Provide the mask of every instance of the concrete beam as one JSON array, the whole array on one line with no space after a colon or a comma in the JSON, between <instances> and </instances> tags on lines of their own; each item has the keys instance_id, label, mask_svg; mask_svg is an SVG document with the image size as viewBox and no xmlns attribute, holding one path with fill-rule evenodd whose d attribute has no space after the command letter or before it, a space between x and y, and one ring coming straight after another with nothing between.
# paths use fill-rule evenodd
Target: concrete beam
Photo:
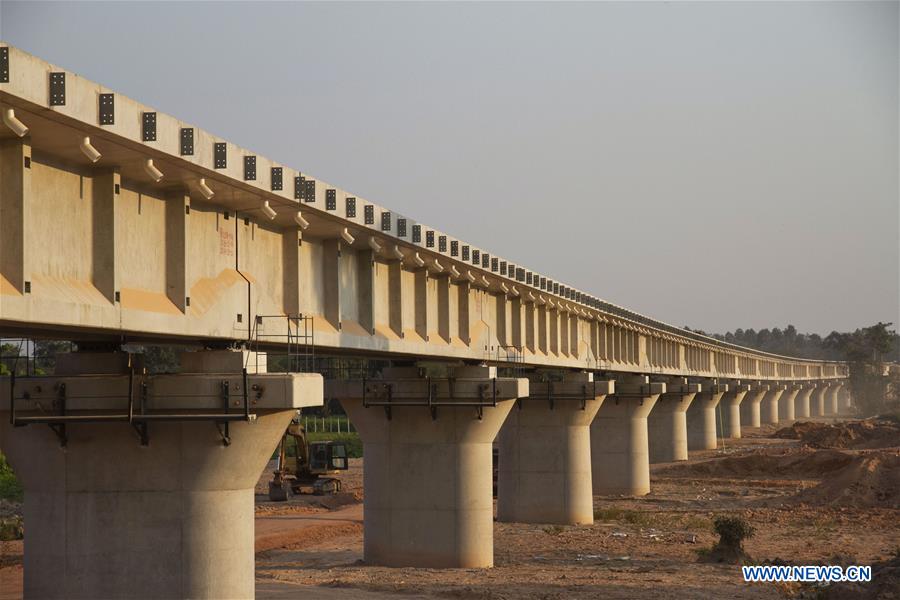
<instances>
[{"instance_id":1,"label":"concrete beam","mask_svg":"<svg viewBox=\"0 0 900 600\"><path fill-rule=\"evenodd\" d=\"M25 139L3 140L0 144L0 222L3 228L3 234L0 238L0 295L25 294L26 283L31 281L29 262L31 250L27 237L30 226L28 219L28 207L31 202L32 177L30 137Z\"/></svg>"}]
</instances>

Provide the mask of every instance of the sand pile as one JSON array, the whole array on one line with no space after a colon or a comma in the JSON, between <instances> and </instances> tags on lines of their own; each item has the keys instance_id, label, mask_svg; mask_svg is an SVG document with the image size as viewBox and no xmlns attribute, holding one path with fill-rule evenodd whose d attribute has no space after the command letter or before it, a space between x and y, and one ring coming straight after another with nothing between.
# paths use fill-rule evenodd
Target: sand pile
<instances>
[{"instance_id":1,"label":"sand pile","mask_svg":"<svg viewBox=\"0 0 900 600\"><path fill-rule=\"evenodd\" d=\"M802 444L816 448L829 448L870 449L900 447L900 425L892 421L869 419L869 420L845 422L831 424L812 422L795 422L791 426L783 428L774 433L773 437L784 439L799 439Z\"/></svg>"},{"instance_id":2,"label":"sand pile","mask_svg":"<svg viewBox=\"0 0 900 600\"><path fill-rule=\"evenodd\" d=\"M850 463L822 480L819 485L804 490L798 494L797 499L812 505L828 505L858 507L900 508L900 451L887 450L862 453L854 457Z\"/></svg>"},{"instance_id":3,"label":"sand pile","mask_svg":"<svg viewBox=\"0 0 900 600\"><path fill-rule=\"evenodd\" d=\"M700 463L675 465L659 470L660 475L679 477L746 478L782 479L818 479L847 467L855 460L852 454L835 450L815 450L804 448L784 453L757 453L709 460Z\"/></svg>"}]
</instances>

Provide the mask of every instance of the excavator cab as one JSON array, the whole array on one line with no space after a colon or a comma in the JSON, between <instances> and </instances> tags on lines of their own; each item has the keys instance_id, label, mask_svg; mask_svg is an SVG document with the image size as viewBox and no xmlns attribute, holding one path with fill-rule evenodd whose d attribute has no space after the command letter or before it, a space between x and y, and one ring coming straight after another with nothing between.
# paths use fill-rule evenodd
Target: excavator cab
<instances>
[{"instance_id":1,"label":"excavator cab","mask_svg":"<svg viewBox=\"0 0 900 600\"><path fill-rule=\"evenodd\" d=\"M326 474L348 469L348 464L346 448L345 444L341 442L329 441L317 441L309 444L310 458L310 472L314 474Z\"/></svg>"},{"instance_id":2,"label":"excavator cab","mask_svg":"<svg viewBox=\"0 0 900 600\"><path fill-rule=\"evenodd\" d=\"M289 493L298 494L311 491L315 495L334 494L341 490L341 483L339 479L329 476L348 469L348 460L346 446L343 442L331 441L323 441L309 442L303 426L296 417L289 426L279 445L278 458L273 479L269 485L269 498L273 501L286 501Z\"/></svg>"}]
</instances>

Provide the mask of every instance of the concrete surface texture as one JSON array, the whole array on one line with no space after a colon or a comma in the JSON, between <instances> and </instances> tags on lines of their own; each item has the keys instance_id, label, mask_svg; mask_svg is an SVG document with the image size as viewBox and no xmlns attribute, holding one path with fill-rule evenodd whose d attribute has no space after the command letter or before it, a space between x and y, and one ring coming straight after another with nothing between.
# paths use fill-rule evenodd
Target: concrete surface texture
<instances>
[{"instance_id":1,"label":"concrete surface texture","mask_svg":"<svg viewBox=\"0 0 900 600\"><path fill-rule=\"evenodd\" d=\"M701 391L696 395L687 412L688 442L688 450L696 450L715 449L717 445L717 432L718 406L723 396L728 390L727 384L720 384L716 382L701 383Z\"/></svg>"},{"instance_id":2,"label":"concrete surface texture","mask_svg":"<svg viewBox=\"0 0 900 600\"><path fill-rule=\"evenodd\" d=\"M761 427L761 404L769 389L769 384L754 383L750 385L750 389L741 404L741 418L742 426L749 427Z\"/></svg>"},{"instance_id":3,"label":"concrete surface texture","mask_svg":"<svg viewBox=\"0 0 900 600\"><path fill-rule=\"evenodd\" d=\"M326 382L326 396L340 400L359 433L364 445L365 467L364 478L364 556L368 563L386 566L444 567L480 568L493 566L492 444L516 399L528 395L528 379L492 379L496 374L495 368L457 368L452 384L445 380L432 393L439 405L434 414L427 408L428 380L420 379L415 369L386 368L381 382L370 383L334 381ZM489 393L496 381L497 396L494 406ZM480 408L472 405L483 401L487 405ZM389 408L384 405L403 403Z\"/></svg>"},{"instance_id":4,"label":"concrete surface texture","mask_svg":"<svg viewBox=\"0 0 900 600\"><path fill-rule=\"evenodd\" d=\"M785 390L785 386L780 384L773 384L763 399L761 406L761 420L762 424L772 424L777 425L779 421L779 401Z\"/></svg>"},{"instance_id":5,"label":"concrete surface texture","mask_svg":"<svg viewBox=\"0 0 900 600\"><path fill-rule=\"evenodd\" d=\"M818 385L813 391L811 398L811 416L816 417L826 416L826 409L825 398L826 386Z\"/></svg>"},{"instance_id":6,"label":"concrete surface texture","mask_svg":"<svg viewBox=\"0 0 900 600\"><path fill-rule=\"evenodd\" d=\"M743 384L739 382L729 383L729 390L724 394L720 403L721 407L720 413L722 420L721 426L718 431L719 437L737 439L741 437L741 404L751 388L749 384Z\"/></svg>"},{"instance_id":7,"label":"concrete surface texture","mask_svg":"<svg viewBox=\"0 0 900 600\"><path fill-rule=\"evenodd\" d=\"M661 394L666 391L666 384L661 382L650 382L647 376L625 376L615 380L615 394L605 400L591 426L590 445L593 493L600 495L644 495L650 492L648 431L647 418Z\"/></svg>"},{"instance_id":8,"label":"concrete surface texture","mask_svg":"<svg viewBox=\"0 0 900 600\"><path fill-rule=\"evenodd\" d=\"M317 347L392 352L411 356L474 360L515 356L528 365L612 370L623 372L782 380L808 380L845 376L847 365L777 356L728 344L627 311L324 182L272 161L10 46L10 81L0 83L0 109L11 108L29 130L21 139L9 127L0 127L0 206L3 215L0 242L0 327L25 333L37 326L64 339L85 331L111 339L173 338L227 342L257 338L275 343L286 319L255 319L260 315L312 315ZM64 80L65 99L50 104L50 73ZM101 120L99 94L113 95L113 118ZM83 151L86 136L100 157L94 162ZM152 137L142 127L148 114L155 119ZM148 158L163 176L160 180L145 168Z\"/></svg>"},{"instance_id":9,"label":"concrete surface texture","mask_svg":"<svg viewBox=\"0 0 900 600\"><path fill-rule=\"evenodd\" d=\"M815 387L808 384L804 384L795 398L795 419L808 418L811 416L810 409L810 399Z\"/></svg>"},{"instance_id":10,"label":"concrete surface texture","mask_svg":"<svg viewBox=\"0 0 900 600\"><path fill-rule=\"evenodd\" d=\"M499 521L573 525L593 523L593 503L591 475L590 425L605 399L615 388L612 381L593 381L593 374L571 374L565 381L549 382L530 381L529 397L519 399L504 423L497 439L499 451L498 476L497 517Z\"/></svg>"},{"instance_id":11,"label":"concrete surface texture","mask_svg":"<svg viewBox=\"0 0 900 600\"><path fill-rule=\"evenodd\" d=\"M700 388L700 384L689 383L686 378L668 378L666 382L667 392L661 395L647 418L649 441L649 463L680 461L688 460L687 424L686 412Z\"/></svg>"},{"instance_id":12,"label":"concrete surface texture","mask_svg":"<svg viewBox=\"0 0 900 600\"><path fill-rule=\"evenodd\" d=\"M795 420L795 400L801 389L798 385L789 385L782 394L778 402L778 419L779 423L789 424Z\"/></svg>"},{"instance_id":13,"label":"concrete surface texture","mask_svg":"<svg viewBox=\"0 0 900 600\"><path fill-rule=\"evenodd\" d=\"M840 386L841 385L835 384L829 386L825 393L826 413L829 415L837 415L839 412L839 402L838 398Z\"/></svg>"},{"instance_id":14,"label":"concrete surface texture","mask_svg":"<svg viewBox=\"0 0 900 600\"><path fill-rule=\"evenodd\" d=\"M253 488L297 407L322 404L320 375L259 375L250 380L261 391L254 407L255 420L230 422L228 447L214 421L179 421L210 410L210 401L221 406L222 381L230 381L231 390L240 393L241 375L222 373L147 378L147 404L150 414L170 413L174 419L149 423L146 446L127 422L80 422L66 427L66 447L47 425L11 426L9 385L0 396L0 447L22 480L26 495L25 518L29 524L24 563L24 593L27 598L251 598L254 591ZM129 377L111 373L125 362L122 354L87 353L61 361L63 371L77 367L83 375L27 378L15 388L17 418L43 413L36 406L53 406L52 395L65 396L67 414L81 419L123 410L128 394ZM84 375L84 370L104 372L100 375Z\"/></svg>"}]
</instances>

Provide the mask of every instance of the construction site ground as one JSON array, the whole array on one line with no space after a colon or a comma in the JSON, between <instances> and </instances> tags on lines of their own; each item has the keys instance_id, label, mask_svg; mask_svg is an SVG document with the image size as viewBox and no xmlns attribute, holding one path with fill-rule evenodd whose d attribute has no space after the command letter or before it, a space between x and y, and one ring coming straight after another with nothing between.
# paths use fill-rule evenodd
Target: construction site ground
<instances>
[{"instance_id":1,"label":"construction site ground","mask_svg":"<svg viewBox=\"0 0 900 600\"><path fill-rule=\"evenodd\" d=\"M351 469L343 475L343 492L335 497L297 496L284 503L269 503L266 491L271 469L259 481L256 512L257 598L400 599L425 598L654 598L857 598L900 599L900 427L890 421L797 423L788 428L745 429L744 439L727 441L724 449L691 453L691 461L651 466L652 492L641 498L595 497L595 524L587 526L495 523L495 568L447 570L375 567L363 563L362 459L351 460ZM725 514L743 516L757 531L744 545L752 564L876 564L874 582L859 586L743 583L739 565L702 562L700 556L717 541L711 527L714 517ZM22 542L3 542L0 558L0 600L20 599Z\"/></svg>"}]
</instances>

